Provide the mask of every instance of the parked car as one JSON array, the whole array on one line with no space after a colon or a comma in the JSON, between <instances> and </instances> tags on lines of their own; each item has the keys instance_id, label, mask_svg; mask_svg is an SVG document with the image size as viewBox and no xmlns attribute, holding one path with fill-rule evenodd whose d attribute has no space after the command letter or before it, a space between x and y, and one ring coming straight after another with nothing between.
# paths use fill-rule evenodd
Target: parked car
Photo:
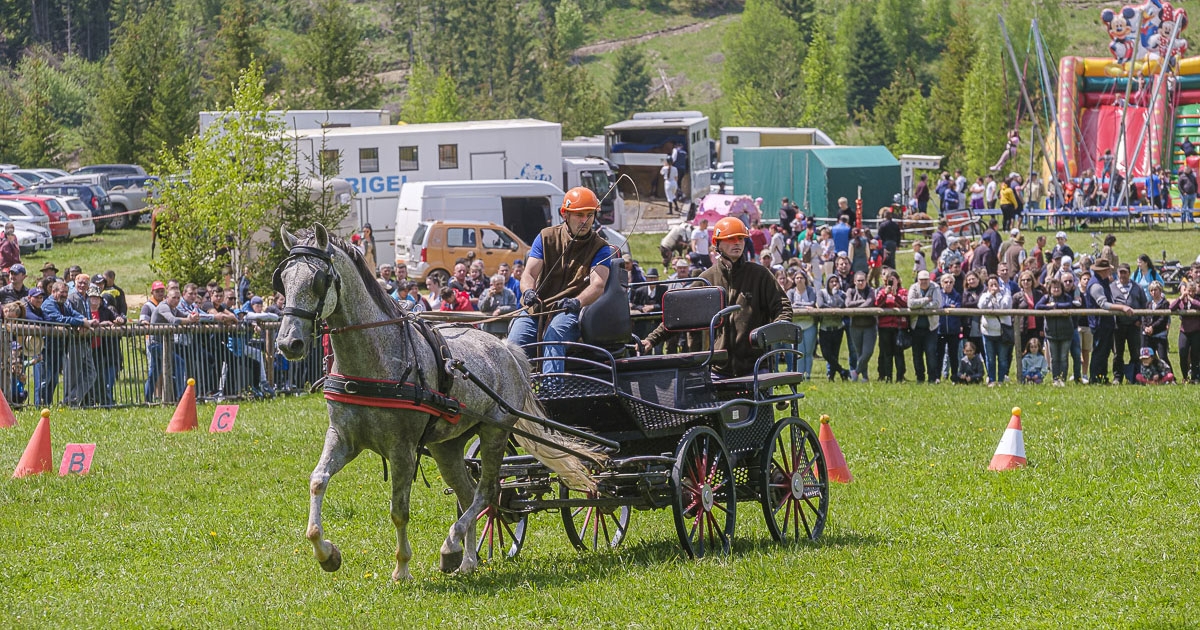
<instances>
[{"instance_id":1,"label":"parked car","mask_svg":"<svg viewBox=\"0 0 1200 630\"><path fill-rule=\"evenodd\" d=\"M14 183L7 179L0 178L0 195L12 195L19 194L21 191Z\"/></svg>"},{"instance_id":2,"label":"parked car","mask_svg":"<svg viewBox=\"0 0 1200 630\"><path fill-rule=\"evenodd\" d=\"M97 165L91 165L80 168L72 172L73 175L92 174L102 173L109 175L147 176L148 174L141 166L132 164L101 164Z\"/></svg>"},{"instance_id":3,"label":"parked car","mask_svg":"<svg viewBox=\"0 0 1200 630\"><path fill-rule=\"evenodd\" d=\"M50 232L54 240L70 241L70 232L66 218L66 211L55 197L43 194L36 195L17 195L13 198L31 202L37 205L49 219Z\"/></svg>"},{"instance_id":4,"label":"parked car","mask_svg":"<svg viewBox=\"0 0 1200 630\"><path fill-rule=\"evenodd\" d=\"M476 221L427 221L418 223L409 245L403 252L409 277L417 281L422 281L427 277L439 277L444 285L453 271L457 259L464 258L475 258L484 261L484 271L489 275L496 273L500 263L525 258L529 251L529 246L507 228L490 222ZM396 252L398 259L403 253Z\"/></svg>"},{"instance_id":5,"label":"parked car","mask_svg":"<svg viewBox=\"0 0 1200 630\"><path fill-rule=\"evenodd\" d=\"M698 171L697 176L707 174L710 183L708 192L715 193L720 192L720 184L724 181L725 187L724 194L734 194L734 186L733 169L731 167Z\"/></svg>"},{"instance_id":6,"label":"parked car","mask_svg":"<svg viewBox=\"0 0 1200 630\"><path fill-rule=\"evenodd\" d=\"M140 215L150 211L145 201L150 190L145 185L152 181L157 183L157 178L143 175L110 177L104 173L91 173L89 174L76 174L52 180L47 185L78 185L85 184L104 189L103 197L108 200L110 206L96 206L90 202L88 195L81 193L66 193L79 195L92 208L101 229L109 228L118 229L130 226L137 222Z\"/></svg>"},{"instance_id":7,"label":"parked car","mask_svg":"<svg viewBox=\"0 0 1200 630\"><path fill-rule=\"evenodd\" d=\"M60 177L68 177L70 174L60 169L46 168L41 168L39 169L31 169L37 173L45 176L49 179L52 179Z\"/></svg>"},{"instance_id":8,"label":"parked car","mask_svg":"<svg viewBox=\"0 0 1200 630\"><path fill-rule=\"evenodd\" d=\"M49 231L50 220L35 203L4 197L0 197L0 212L8 220L35 225Z\"/></svg>"},{"instance_id":9,"label":"parked car","mask_svg":"<svg viewBox=\"0 0 1200 630\"><path fill-rule=\"evenodd\" d=\"M22 178L14 175L10 172L0 173L0 180L4 180L19 192L22 192L26 190L30 187L30 183Z\"/></svg>"},{"instance_id":10,"label":"parked car","mask_svg":"<svg viewBox=\"0 0 1200 630\"><path fill-rule=\"evenodd\" d=\"M33 169L18 169L9 171L9 173L30 182L30 185L35 185L53 178L54 176L48 175Z\"/></svg>"},{"instance_id":11,"label":"parked car","mask_svg":"<svg viewBox=\"0 0 1200 630\"><path fill-rule=\"evenodd\" d=\"M97 232L92 213L79 197L58 197L59 201L66 207L68 224L71 238L76 238L93 235Z\"/></svg>"},{"instance_id":12,"label":"parked car","mask_svg":"<svg viewBox=\"0 0 1200 630\"><path fill-rule=\"evenodd\" d=\"M114 208L107 193L99 185L82 183L62 183L62 178L32 188L30 192L58 197L78 197L90 211L95 222L97 232L101 232L108 227L113 219L107 218L113 214Z\"/></svg>"},{"instance_id":13,"label":"parked car","mask_svg":"<svg viewBox=\"0 0 1200 630\"><path fill-rule=\"evenodd\" d=\"M53 241L49 231L44 228L27 223L14 222L16 235L21 254L28 254L37 251L47 250L51 249L53 245Z\"/></svg>"}]
</instances>

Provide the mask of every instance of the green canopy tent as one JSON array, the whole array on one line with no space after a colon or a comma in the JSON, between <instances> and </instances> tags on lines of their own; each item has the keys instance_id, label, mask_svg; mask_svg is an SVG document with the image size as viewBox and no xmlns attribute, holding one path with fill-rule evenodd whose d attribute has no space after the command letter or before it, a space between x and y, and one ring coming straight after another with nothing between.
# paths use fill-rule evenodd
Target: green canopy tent
<instances>
[{"instance_id":1,"label":"green canopy tent","mask_svg":"<svg viewBox=\"0 0 1200 630\"><path fill-rule=\"evenodd\" d=\"M779 207L782 198L787 197L795 203L810 217L836 217L838 197L851 199L851 208L861 185L865 217L874 217L879 209L892 204L894 195L900 191L901 170L899 161L883 146L836 146L832 147L776 147L738 148L734 150L734 178L739 193L763 198L764 216L777 220L777 214L772 210Z\"/></svg>"}]
</instances>

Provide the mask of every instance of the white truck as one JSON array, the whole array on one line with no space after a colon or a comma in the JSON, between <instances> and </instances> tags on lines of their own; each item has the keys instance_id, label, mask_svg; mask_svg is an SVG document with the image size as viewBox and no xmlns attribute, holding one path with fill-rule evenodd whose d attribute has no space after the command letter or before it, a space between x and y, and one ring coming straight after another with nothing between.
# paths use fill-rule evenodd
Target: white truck
<instances>
[{"instance_id":1,"label":"white truck","mask_svg":"<svg viewBox=\"0 0 1200 630\"><path fill-rule=\"evenodd\" d=\"M390 114L385 110L270 110L267 115L282 121L288 130L376 126L385 126L390 124ZM199 115L199 134L203 135L208 128L227 114L222 111L201 111Z\"/></svg>"},{"instance_id":2,"label":"white truck","mask_svg":"<svg viewBox=\"0 0 1200 630\"><path fill-rule=\"evenodd\" d=\"M580 184L590 187L602 198L613 181L607 163L601 158L563 158L560 124L532 119L521 119L298 130L290 132L301 168L322 169L350 182L354 189L352 213L357 225L371 222L377 241L379 261L394 258L395 222L400 194L409 183L472 180L525 180L552 184L561 191ZM611 195L600 212L601 223L620 229L623 219L623 201Z\"/></svg>"},{"instance_id":3,"label":"white truck","mask_svg":"<svg viewBox=\"0 0 1200 630\"><path fill-rule=\"evenodd\" d=\"M821 130L814 128L784 127L721 127L720 134L719 165L732 165L734 148L742 148L796 146L835 146L833 140Z\"/></svg>"},{"instance_id":4,"label":"white truck","mask_svg":"<svg viewBox=\"0 0 1200 630\"><path fill-rule=\"evenodd\" d=\"M629 175L643 199L650 199L650 191L662 192L660 171L665 158L669 158L676 147L687 151L686 169L676 164L680 177L679 186L686 199L706 194L710 183L699 172L710 168L715 157L715 144L709 136L709 120L698 111L661 112L635 113L631 120L619 122L605 127L605 158L617 168L618 175Z\"/></svg>"}]
</instances>

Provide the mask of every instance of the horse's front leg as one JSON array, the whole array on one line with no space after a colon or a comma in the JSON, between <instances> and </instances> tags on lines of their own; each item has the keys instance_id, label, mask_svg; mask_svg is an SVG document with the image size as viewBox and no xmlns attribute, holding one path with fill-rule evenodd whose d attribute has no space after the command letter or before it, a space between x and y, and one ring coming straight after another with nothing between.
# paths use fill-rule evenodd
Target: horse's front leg
<instances>
[{"instance_id":1,"label":"horse's front leg","mask_svg":"<svg viewBox=\"0 0 1200 630\"><path fill-rule=\"evenodd\" d=\"M397 532L396 565L391 577L394 581L411 580L409 565L413 555L407 534L407 527L410 517L410 493L415 474L415 454L407 443L404 448L394 448L389 458L392 466L392 489L391 518Z\"/></svg>"},{"instance_id":2,"label":"horse's front leg","mask_svg":"<svg viewBox=\"0 0 1200 630\"><path fill-rule=\"evenodd\" d=\"M442 478L455 494L459 509L466 515L475 498L475 485L467 471L467 464L463 459L463 446L469 436L443 443L427 445L434 462L438 462L438 472L442 474ZM462 522L462 518L455 523L442 546L442 570L448 572L456 570L469 575L479 564L479 558L475 551L475 520L480 515L476 514L468 523L463 533L456 535L457 524Z\"/></svg>"},{"instance_id":3,"label":"horse's front leg","mask_svg":"<svg viewBox=\"0 0 1200 630\"><path fill-rule=\"evenodd\" d=\"M358 453L352 453L349 447L344 443L334 427L330 426L327 431L323 449L320 459L310 477L310 509L306 537L313 546L315 556L323 570L330 572L337 571L341 564L341 555L336 545L324 538L321 513L323 500L330 478L344 467Z\"/></svg>"}]
</instances>

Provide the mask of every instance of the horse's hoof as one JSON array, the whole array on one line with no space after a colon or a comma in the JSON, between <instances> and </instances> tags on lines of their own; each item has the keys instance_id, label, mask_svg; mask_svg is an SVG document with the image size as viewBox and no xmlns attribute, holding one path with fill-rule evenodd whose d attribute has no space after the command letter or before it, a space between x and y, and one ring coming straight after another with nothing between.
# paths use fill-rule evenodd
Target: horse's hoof
<instances>
[{"instance_id":1,"label":"horse's hoof","mask_svg":"<svg viewBox=\"0 0 1200 630\"><path fill-rule=\"evenodd\" d=\"M331 544L332 550L331 555L325 560L320 562L320 565L323 570L327 572L335 572L341 568L342 558L339 550L336 545Z\"/></svg>"},{"instance_id":2,"label":"horse's hoof","mask_svg":"<svg viewBox=\"0 0 1200 630\"><path fill-rule=\"evenodd\" d=\"M455 552L442 553L441 557L440 570L444 573L450 574L456 571L460 566L463 556L463 552L461 549Z\"/></svg>"}]
</instances>

